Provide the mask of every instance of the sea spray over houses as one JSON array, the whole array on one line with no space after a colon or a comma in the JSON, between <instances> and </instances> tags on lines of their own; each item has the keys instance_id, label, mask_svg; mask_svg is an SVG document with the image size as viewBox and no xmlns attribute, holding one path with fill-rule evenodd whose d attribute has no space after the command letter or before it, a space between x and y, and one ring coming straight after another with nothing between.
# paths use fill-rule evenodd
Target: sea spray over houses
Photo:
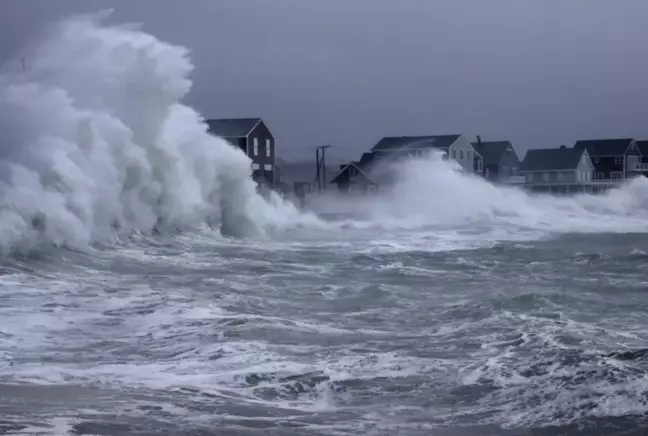
<instances>
[{"instance_id":1,"label":"sea spray over houses","mask_svg":"<svg viewBox=\"0 0 648 436\"><path fill-rule=\"evenodd\" d=\"M339 225L326 223L271 194L268 200L257 195L251 176L250 160L240 151L208 133L200 115L180 102L193 85L188 77L192 71L188 49L164 43L132 26L102 25L105 14L78 16L53 25L30 49L28 68L0 75L0 247L5 251L12 249L27 250L42 242L82 248L92 243L111 241L116 236L144 232L198 228L206 224L233 236L259 236L270 230L302 225L339 229ZM320 211L350 210L357 219L344 223L353 228L367 226L408 228L426 226L450 226L460 223L486 223L556 231L628 231L645 229L648 192L648 182L639 179L605 195L564 198L528 194L515 188L497 187L476 177L460 173L452 164L436 156L406 162L397 167L397 181L391 191L351 201L330 195L313 202Z\"/></svg>"},{"instance_id":2,"label":"sea spray over houses","mask_svg":"<svg viewBox=\"0 0 648 436\"><path fill-rule=\"evenodd\" d=\"M40 242L62 244L79 248L91 243L108 241L117 234L194 227L209 224L231 235L259 235L270 227L303 220L315 222L314 218L298 213L294 207L273 196L268 201L257 195L250 174L250 161L245 155L222 140L208 134L199 114L180 102L191 88L189 50L162 42L132 26L110 26L101 23L106 13L91 16L78 16L53 25L31 49L28 70L18 72L7 72L0 77L0 228L1 249L27 249Z\"/></svg>"},{"instance_id":3,"label":"sea spray over houses","mask_svg":"<svg viewBox=\"0 0 648 436\"><path fill-rule=\"evenodd\" d=\"M393 183L382 187L378 193L361 196L336 194L332 192L327 196L314 202L313 207L318 210L328 210L357 217L377 225L406 228L429 226L452 227L470 225L500 225L514 231L521 228L562 233L567 232L622 232L645 231L648 221L648 180L642 177L628 181L621 187L600 195L582 194L571 196L555 196L547 194L534 194L514 186L495 185L476 175L462 171L455 162L446 160L438 153L425 158L408 158L393 164L386 164L381 170L383 177L388 174Z\"/></svg>"}]
</instances>

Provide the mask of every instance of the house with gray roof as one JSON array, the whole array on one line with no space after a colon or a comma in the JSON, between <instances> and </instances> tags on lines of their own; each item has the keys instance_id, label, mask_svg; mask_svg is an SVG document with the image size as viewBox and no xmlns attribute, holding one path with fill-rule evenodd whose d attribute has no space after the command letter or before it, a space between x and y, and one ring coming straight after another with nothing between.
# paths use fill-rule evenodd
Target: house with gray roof
<instances>
[{"instance_id":1,"label":"house with gray roof","mask_svg":"<svg viewBox=\"0 0 648 436\"><path fill-rule=\"evenodd\" d=\"M241 149L252 161L253 178L259 183L274 188L277 177L275 169L275 138L261 118L234 118L232 119L206 119L209 133L221 137L227 141L233 146Z\"/></svg>"},{"instance_id":2,"label":"house with gray roof","mask_svg":"<svg viewBox=\"0 0 648 436\"><path fill-rule=\"evenodd\" d=\"M483 162L483 177L492 182L512 184L524 183L524 178L519 175L519 172L521 163L513 146L510 141L482 141L480 136L477 136L478 141L472 143L474 149L482 156Z\"/></svg>"},{"instance_id":3,"label":"house with gray roof","mask_svg":"<svg viewBox=\"0 0 648 436\"><path fill-rule=\"evenodd\" d=\"M581 140L576 142L573 148L578 149L584 149L588 151L594 165L594 180L618 182L641 174L641 164L642 154L636 142L631 138L617 138L611 139Z\"/></svg>"},{"instance_id":4,"label":"house with gray roof","mask_svg":"<svg viewBox=\"0 0 648 436\"><path fill-rule=\"evenodd\" d=\"M592 176L594 167L587 150L583 148L569 148L564 145L559 148L543 149L534 149L528 150L520 168L520 174L524 176L526 187L535 192L565 193L589 192L593 190Z\"/></svg>"},{"instance_id":5,"label":"house with gray roof","mask_svg":"<svg viewBox=\"0 0 648 436\"><path fill-rule=\"evenodd\" d=\"M456 161L465 171L482 173L482 161L481 156L475 150L471 143L462 135L454 134L452 135L410 136L390 137L384 137L372 147L371 151L381 157L392 157L408 156L422 157L436 150L442 152L446 157Z\"/></svg>"},{"instance_id":6,"label":"house with gray roof","mask_svg":"<svg viewBox=\"0 0 648 436\"><path fill-rule=\"evenodd\" d=\"M436 151L440 152L445 158L457 161L460 167L467 171L481 173L482 167L482 159L467 139L461 135L435 135L431 136L415 136L383 137L373 146L369 152L363 154L360 159L341 166L339 172L330 183L337 185L339 190L343 192L372 192L377 190L379 186L392 184L396 179L397 175L393 170L395 165L407 158L424 157Z\"/></svg>"}]
</instances>

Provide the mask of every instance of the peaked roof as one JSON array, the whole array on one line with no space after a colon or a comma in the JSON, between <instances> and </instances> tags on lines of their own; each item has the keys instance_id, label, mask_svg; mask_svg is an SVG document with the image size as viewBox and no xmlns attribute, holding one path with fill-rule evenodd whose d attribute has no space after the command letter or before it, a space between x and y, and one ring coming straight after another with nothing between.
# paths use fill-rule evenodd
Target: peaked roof
<instances>
[{"instance_id":1,"label":"peaked roof","mask_svg":"<svg viewBox=\"0 0 648 436\"><path fill-rule=\"evenodd\" d=\"M562 148L542 149L534 149L528 150L520 167L520 171L546 171L569 170L576 169L585 150L583 149L560 147Z\"/></svg>"},{"instance_id":2,"label":"peaked roof","mask_svg":"<svg viewBox=\"0 0 648 436\"><path fill-rule=\"evenodd\" d=\"M574 148L587 149L589 154L592 156L606 156L624 154L633 140L632 138L617 138L615 139L582 140L575 142Z\"/></svg>"},{"instance_id":3,"label":"peaked roof","mask_svg":"<svg viewBox=\"0 0 648 436\"><path fill-rule=\"evenodd\" d=\"M461 135L437 135L435 136L413 136L391 137L384 137L376 144L372 147L371 151L382 151L404 149L438 148L443 149L449 148Z\"/></svg>"},{"instance_id":4,"label":"peaked roof","mask_svg":"<svg viewBox=\"0 0 648 436\"><path fill-rule=\"evenodd\" d=\"M233 119L210 119L206 120L210 133L223 137L235 138L246 137L251 131L261 120L260 118L237 118Z\"/></svg>"},{"instance_id":5,"label":"peaked roof","mask_svg":"<svg viewBox=\"0 0 648 436\"><path fill-rule=\"evenodd\" d=\"M506 151L509 147L516 153L510 141L483 141L472 143L472 144L476 151L482 156L484 165L494 165L498 163Z\"/></svg>"},{"instance_id":6,"label":"peaked roof","mask_svg":"<svg viewBox=\"0 0 648 436\"><path fill-rule=\"evenodd\" d=\"M636 141L637 146L642 156L647 157L648 157L648 140L642 140L640 141Z\"/></svg>"},{"instance_id":7,"label":"peaked roof","mask_svg":"<svg viewBox=\"0 0 648 436\"><path fill-rule=\"evenodd\" d=\"M351 167L355 167L366 179L374 183L382 181L388 176L388 169L390 165L394 163L393 160L377 154L373 152L364 152L359 161L353 161L348 163L333 179L330 183L336 183L338 178ZM386 164L386 167L381 166L382 163Z\"/></svg>"}]
</instances>

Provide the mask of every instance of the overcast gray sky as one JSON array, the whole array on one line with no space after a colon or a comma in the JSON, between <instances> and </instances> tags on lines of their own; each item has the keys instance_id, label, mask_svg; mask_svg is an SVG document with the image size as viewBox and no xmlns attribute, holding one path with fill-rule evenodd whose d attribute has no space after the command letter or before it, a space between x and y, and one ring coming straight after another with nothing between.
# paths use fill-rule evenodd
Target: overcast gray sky
<instances>
[{"instance_id":1,"label":"overcast gray sky","mask_svg":"<svg viewBox=\"0 0 648 436\"><path fill-rule=\"evenodd\" d=\"M116 8L112 21L138 21L159 38L192 48L195 66L194 88L187 101L207 117L263 116L276 138L283 157L311 158L316 145L331 143L330 156L353 157L372 146L381 136L462 133L472 136L480 133L485 140L510 139L522 153L525 149L571 144L577 139L624 136L648 140L648 0L543 0L134 0L0 0L0 58L7 58L45 22L78 12L90 12L109 7Z\"/></svg>"}]
</instances>

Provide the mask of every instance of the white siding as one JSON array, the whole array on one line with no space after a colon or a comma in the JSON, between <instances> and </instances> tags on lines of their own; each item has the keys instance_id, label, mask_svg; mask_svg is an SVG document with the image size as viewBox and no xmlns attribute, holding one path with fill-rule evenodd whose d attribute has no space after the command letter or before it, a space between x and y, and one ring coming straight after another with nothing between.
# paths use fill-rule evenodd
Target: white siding
<instances>
[{"instance_id":1,"label":"white siding","mask_svg":"<svg viewBox=\"0 0 648 436\"><path fill-rule=\"evenodd\" d=\"M449 148L449 152L450 156L459 163L459 165L467 171L473 172L473 164L474 150L470 142L467 138L462 135Z\"/></svg>"},{"instance_id":2,"label":"white siding","mask_svg":"<svg viewBox=\"0 0 648 436\"><path fill-rule=\"evenodd\" d=\"M579 180L586 182L587 181L591 181L594 167L587 151L585 151L579 162L577 169L577 174L583 174Z\"/></svg>"}]
</instances>

